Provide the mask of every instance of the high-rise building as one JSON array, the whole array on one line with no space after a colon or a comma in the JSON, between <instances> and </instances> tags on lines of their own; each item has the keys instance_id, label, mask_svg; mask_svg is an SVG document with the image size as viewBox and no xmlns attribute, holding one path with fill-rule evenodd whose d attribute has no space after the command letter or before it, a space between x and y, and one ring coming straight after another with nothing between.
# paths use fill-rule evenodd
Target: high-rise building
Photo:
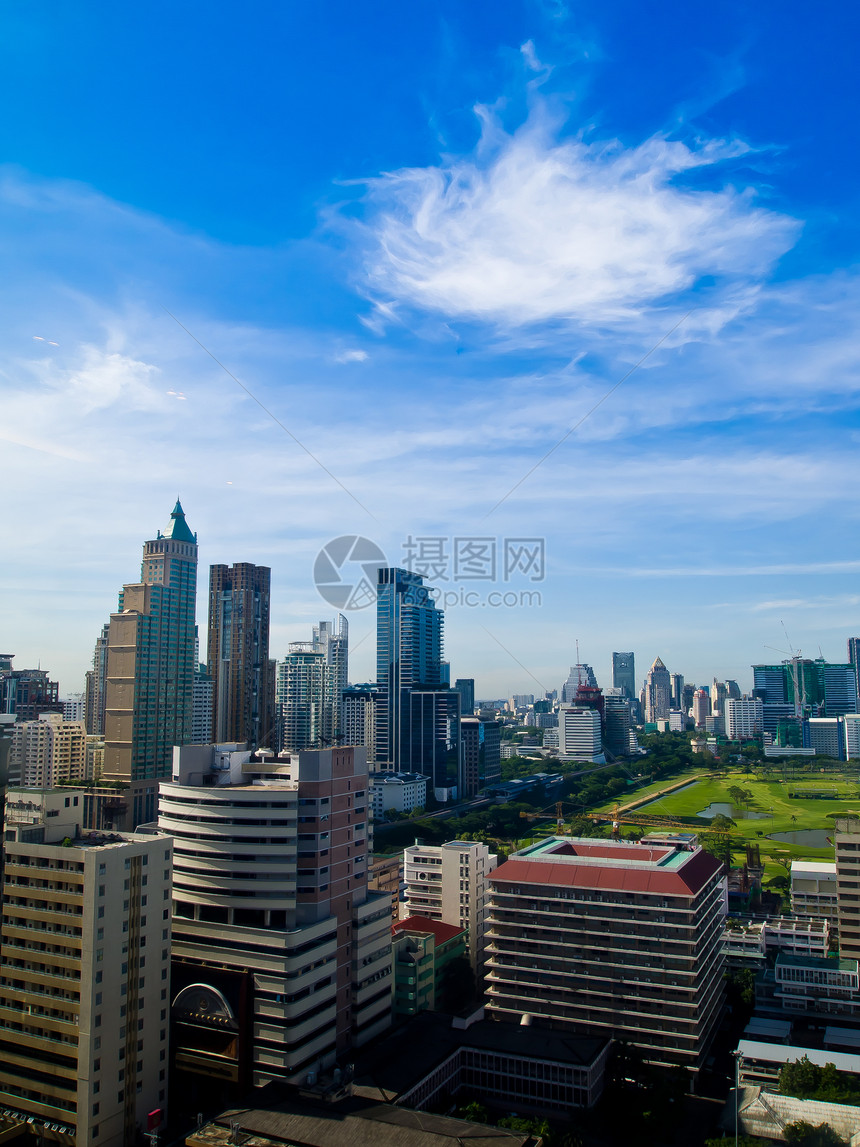
<instances>
[{"instance_id":1,"label":"high-rise building","mask_svg":"<svg viewBox=\"0 0 860 1147\"><path fill-rule=\"evenodd\" d=\"M483 964L487 925L487 911L489 892L488 877L498 863L498 857L483 843L454 840L441 845L410 845L404 850L405 916L421 916L468 929L469 954L474 971L479 975Z\"/></svg>"},{"instance_id":2,"label":"high-rise building","mask_svg":"<svg viewBox=\"0 0 860 1147\"><path fill-rule=\"evenodd\" d=\"M834 717L856 712L858 708L856 671L854 665L847 663L829 663L821 658L810 660L797 655L777 665L753 665L754 693L766 706L791 704L797 717L820 716Z\"/></svg>"},{"instance_id":3,"label":"high-rise building","mask_svg":"<svg viewBox=\"0 0 860 1147\"><path fill-rule=\"evenodd\" d=\"M87 774L86 729L83 721L64 721L58 713L47 713L35 721L16 722L12 729L12 746L9 759L10 780L22 785L43 788L52 788L60 784L72 782L83 783L89 778Z\"/></svg>"},{"instance_id":4,"label":"high-rise building","mask_svg":"<svg viewBox=\"0 0 860 1147\"><path fill-rule=\"evenodd\" d=\"M47 671L39 669L16 670L11 668L12 655L7 655L4 659L10 668L0 670L0 713L13 714L17 721L30 721L37 720L40 714L50 712L63 714L63 704L59 699L59 683L50 680Z\"/></svg>"},{"instance_id":5,"label":"high-rise building","mask_svg":"<svg viewBox=\"0 0 860 1147\"><path fill-rule=\"evenodd\" d=\"M213 721L213 681L205 664L198 662L194 672L192 694L192 727L190 743L195 744L206 744L211 742L211 733Z\"/></svg>"},{"instance_id":6,"label":"high-rise building","mask_svg":"<svg viewBox=\"0 0 860 1147\"><path fill-rule=\"evenodd\" d=\"M806 730L805 745L815 750L817 756L826 756L835 759L845 759L842 719L837 717L808 718L804 723Z\"/></svg>"},{"instance_id":7,"label":"high-rise building","mask_svg":"<svg viewBox=\"0 0 860 1147\"><path fill-rule=\"evenodd\" d=\"M488 785L499 783L501 779L500 726L494 721L489 721L473 716L461 717L460 726L463 749L463 764L462 769L463 779L461 797L468 798L473 797Z\"/></svg>"},{"instance_id":8,"label":"high-rise building","mask_svg":"<svg viewBox=\"0 0 860 1147\"><path fill-rule=\"evenodd\" d=\"M460 731L460 693L440 685L437 689L411 689L406 694L408 705L408 740L401 745L401 760L409 760L411 770L430 777L436 799L443 802L460 796L463 783L463 747Z\"/></svg>"},{"instance_id":9,"label":"high-rise building","mask_svg":"<svg viewBox=\"0 0 860 1147\"><path fill-rule=\"evenodd\" d=\"M837 882L839 953L842 959L860 960L860 820L852 817L836 818L834 839Z\"/></svg>"},{"instance_id":10,"label":"high-rise building","mask_svg":"<svg viewBox=\"0 0 860 1147\"><path fill-rule=\"evenodd\" d=\"M461 698L461 714L464 716L470 716L474 713L475 707L475 684L474 679L457 678L454 687L460 694Z\"/></svg>"},{"instance_id":11,"label":"high-rise building","mask_svg":"<svg viewBox=\"0 0 860 1147\"><path fill-rule=\"evenodd\" d=\"M459 693L448 688L443 670L443 612L437 608L433 596L420 575L399 568L381 568L378 572L377 603L377 683L381 692L377 708L376 759L378 764L431 775L427 758L432 746L434 759L439 757L440 728L455 715L459 721ZM445 699L413 702L411 694L418 689L426 693L443 692L450 695ZM443 738L459 747L459 730L452 730L452 736ZM415 719L425 722L421 727L412 728ZM413 749L421 755L421 760L413 759Z\"/></svg>"},{"instance_id":12,"label":"high-rise building","mask_svg":"<svg viewBox=\"0 0 860 1147\"><path fill-rule=\"evenodd\" d=\"M600 713L595 709L579 705L569 705L564 703L560 706L558 715L559 759L563 761L582 761L598 763L604 762Z\"/></svg>"},{"instance_id":13,"label":"high-rise building","mask_svg":"<svg viewBox=\"0 0 860 1147\"><path fill-rule=\"evenodd\" d=\"M273 1080L304 1084L310 1071L333 1066L337 1057L369 1040L391 1023L391 895L368 892L368 772L363 748L341 747L257 759L233 746L187 746L175 751L173 780L160 785L159 827L174 838L176 857L173 914L173 1039L177 1068L195 1079L208 1078L214 1087L264 1085Z\"/></svg>"},{"instance_id":14,"label":"high-rise building","mask_svg":"<svg viewBox=\"0 0 860 1147\"><path fill-rule=\"evenodd\" d=\"M633 652L612 652L613 687L621 690L623 695L630 699L636 698L635 658Z\"/></svg>"},{"instance_id":15,"label":"high-rise building","mask_svg":"<svg viewBox=\"0 0 860 1147\"><path fill-rule=\"evenodd\" d=\"M685 683L682 692L682 710L688 714L692 711L693 699L696 690L696 685Z\"/></svg>"},{"instance_id":16,"label":"high-rise building","mask_svg":"<svg viewBox=\"0 0 860 1147\"><path fill-rule=\"evenodd\" d=\"M646 678L644 693L645 718L647 722L654 722L658 720L667 718L671 705L671 680L670 675L660 657L656 657Z\"/></svg>"},{"instance_id":17,"label":"high-rise building","mask_svg":"<svg viewBox=\"0 0 860 1147\"><path fill-rule=\"evenodd\" d=\"M847 642L848 662L855 668L855 677L860 685L860 673L858 673L858 663L860 663L860 638L859 637L848 638Z\"/></svg>"},{"instance_id":18,"label":"high-rise building","mask_svg":"<svg viewBox=\"0 0 860 1147\"><path fill-rule=\"evenodd\" d=\"M760 735L763 731L763 705L760 699L742 699L726 698L724 705L724 711L726 734L730 740L745 739Z\"/></svg>"},{"instance_id":19,"label":"high-rise building","mask_svg":"<svg viewBox=\"0 0 860 1147\"><path fill-rule=\"evenodd\" d=\"M85 718L88 735L104 737L104 729L106 684L107 678L107 659L109 623L105 623L95 645L91 669L86 672L85 703Z\"/></svg>"},{"instance_id":20,"label":"high-rise building","mask_svg":"<svg viewBox=\"0 0 860 1147\"><path fill-rule=\"evenodd\" d=\"M72 694L62 700L63 710L62 716L65 721L78 721L83 722L85 719L85 694Z\"/></svg>"},{"instance_id":21,"label":"high-rise building","mask_svg":"<svg viewBox=\"0 0 860 1147\"><path fill-rule=\"evenodd\" d=\"M311 642L290 642L288 655L277 665L276 701L280 731L280 747L286 753L331 746L333 740L333 726L332 691L330 685L330 669L322 652L315 651Z\"/></svg>"},{"instance_id":22,"label":"high-rise building","mask_svg":"<svg viewBox=\"0 0 860 1147\"><path fill-rule=\"evenodd\" d=\"M631 731L632 725L630 707L630 702L620 689L606 691L604 698L604 749L615 757L628 756L631 752Z\"/></svg>"},{"instance_id":23,"label":"high-rise building","mask_svg":"<svg viewBox=\"0 0 860 1147\"><path fill-rule=\"evenodd\" d=\"M640 1049L651 1062L698 1069L705 1060L722 1013L723 975L722 946L724 881L721 862L697 846L663 837L653 843L552 837L517 853L490 874L487 955L487 1009L494 1017L518 1024L525 1013L556 1028L625 1040Z\"/></svg>"},{"instance_id":24,"label":"high-rise building","mask_svg":"<svg viewBox=\"0 0 860 1147\"><path fill-rule=\"evenodd\" d=\"M683 709L683 700L684 678L682 674L670 674L671 707L679 711Z\"/></svg>"},{"instance_id":25,"label":"high-rise building","mask_svg":"<svg viewBox=\"0 0 860 1147\"><path fill-rule=\"evenodd\" d=\"M246 743L249 748L272 744L274 736L274 667L269 658L270 604L270 568L249 563L237 563L232 566L214 565L210 567L208 628L208 672L212 682L212 724L209 741Z\"/></svg>"},{"instance_id":26,"label":"high-rise building","mask_svg":"<svg viewBox=\"0 0 860 1147\"><path fill-rule=\"evenodd\" d=\"M380 691L379 687L371 682L349 686L343 690L341 698L341 722L342 744L363 746L367 749L367 760L373 763L376 759L375 741L376 719L376 706Z\"/></svg>"},{"instance_id":27,"label":"high-rise building","mask_svg":"<svg viewBox=\"0 0 860 1147\"><path fill-rule=\"evenodd\" d=\"M860 714L846 714L843 718L843 725L846 759L849 760L855 760L860 759Z\"/></svg>"},{"instance_id":28,"label":"high-rise building","mask_svg":"<svg viewBox=\"0 0 860 1147\"><path fill-rule=\"evenodd\" d=\"M741 699L742 695L740 687L736 680L728 679L725 681L727 699Z\"/></svg>"},{"instance_id":29,"label":"high-rise building","mask_svg":"<svg viewBox=\"0 0 860 1147\"><path fill-rule=\"evenodd\" d=\"M26 1120L45 1142L73 1143L82 1147L124 1147L137 1142L146 1130L149 1114L159 1110L166 1116L167 1090L172 840L157 835L87 834L81 832L84 793L68 788L8 790L6 810L2 940L0 951L0 1088L3 1107Z\"/></svg>"},{"instance_id":30,"label":"high-rise building","mask_svg":"<svg viewBox=\"0 0 860 1147\"><path fill-rule=\"evenodd\" d=\"M710 689L711 713L723 716L725 703L728 695L727 687L724 682L720 682L714 679Z\"/></svg>"},{"instance_id":31,"label":"high-rise building","mask_svg":"<svg viewBox=\"0 0 860 1147\"><path fill-rule=\"evenodd\" d=\"M126 584L119 596L118 612L112 614L109 622L105 714L105 780L129 785L124 814L118 809L116 821L129 828L154 819L156 811L157 781L171 775L173 746L190 742L194 672L197 539L188 527L181 505L177 500L167 530L144 544L140 583Z\"/></svg>"},{"instance_id":32,"label":"high-rise building","mask_svg":"<svg viewBox=\"0 0 860 1147\"><path fill-rule=\"evenodd\" d=\"M314 651L323 653L328 670L329 702L331 706L333 731L336 738L345 733L342 716L342 694L347 687L349 679L348 666L348 623L344 614L338 614L337 628L332 622L320 621L313 629L312 644Z\"/></svg>"},{"instance_id":33,"label":"high-rise building","mask_svg":"<svg viewBox=\"0 0 860 1147\"><path fill-rule=\"evenodd\" d=\"M597 681L593 670L590 665L579 663L570 667L569 676L561 689L561 704L575 703L578 692L584 687L598 688Z\"/></svg>"}]
</instances>

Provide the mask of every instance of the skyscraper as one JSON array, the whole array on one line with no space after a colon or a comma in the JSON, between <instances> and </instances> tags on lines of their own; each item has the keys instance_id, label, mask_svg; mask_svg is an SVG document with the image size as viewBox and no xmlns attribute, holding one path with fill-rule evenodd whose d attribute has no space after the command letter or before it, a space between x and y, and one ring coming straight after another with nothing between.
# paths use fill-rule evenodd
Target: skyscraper
<instances>
[{"instance_id":1,"label":"skyscraper","mask_svg":"<svg viewBox=\"0 0 860 1147\"><path fill-rule=\"evenodd\" d=\"M377 603L377 680L380 690L377 718L376 748L377 762L408 771L422 771L411 766L411 710L409 695L412 690L423 687L435 690L443 687L442 650L444 618L420 575L398 568L381 568L378 572Z\"/></svg>"},{"instance_id":2,"label":"skyscraper","mask_svg":"<svg viewBox=\"0 0 860 1147\"><path fill-rule=\"evenodd\" d=\"M560 700L562 704L571 704L575 702L579 690L584 687L598 688L594 672L591 666L583 663L578 663L570 668L569 676L562 688Z\"/></svg>"},{"instance_id":3,"label":"skyscraper","mask_svg":"<svg viewBox=\"0 0 860 1147\"><path fill-rule=\"evenodd\" d=\"M181 504L177 501L165 532L144 543L141 581L125 585L120 593L118 610L109 621L105 713L105 780L129 785L124 813L114 817L121 827L132 827L155 818L158 779L171 776L172 748L190 742L195 654L195 612L197 560L197 537L188 527Z\"/></svg>"},{"instance_id":4,"label":"skyscraper","mask_svg":"<svg viewBox=\"0 0 860 1147\"><path fill-rule=\"evenodd\" d=\"M109 623L106 623L96 641L91 669L86 672L86 683L84 717L88 735L104 736L105 700L107 673L107 655L109 628Z\"/></svg>"},{"instance_id":5,"label":"skyscraper","mask_svg":"<svg viewBox=\"0 0 860 1147\"><path fill-rule=\"evenodd\" d=\"M313 627L312 643L314 651L322 653L329 670L328 678L329 698L332 716L332 725L335 737L345 733L342 716L342 695L348 684L348 623L344 614L338 614L337 629L332 622L322 621Z\"/></svg>"},{"instance_id":6,"label":"skyscraper","mask_svg":"<svg viewBox=\"0 0 860 1147\"><path fill-rule=\"evenodd\" d=\"M460 693L461 699L461 714L464 716L473 714L475 709L475 683L474 679L459 678L455 680L454 688Z\"/></svg>"},{"instance_id":7,"label":"skyscraper","mask_svg":"<svg viewBox=\"0 0 860 1147\"><path fill-rule=\"evenodd\" d=\"M290 642L288 655L277 666L276 700L280 730L280 747L285 753L330 746L333 739L333 712L331 700L330 671L323 653L315 651L311 642Z\"/></svg>"},{"instance_id":8,"label":"skyscraper","mask_svg":"<svg viewBox=\"0 0 860 1147\"><path fill-rule=\"evenodd\" d=\"M216 743L246 743L251 749L272 743L274 732L274 663L269 660L270 601L270 568L247 563L236 563L231 567L216 565L210 566L208 636L208 672L212 682L212 740Z\"/></svg>"},{"instance_id":9,"label":"skyscraper","mask_svg":"<svg viewBox=\"0 0 860 1147\"><path fill-rule=\"evenodd\" d=\"M0 713L13 714L17 721L36 721L40 714L48 712L63 713L63 704L59 699L59 687L57 682L51 681L46 670L36 669L15 670L11 668L12 655L8 655L8 669L0 669Z\"/></svg>"},{"instance_id":10,"label":"skyscraper","mask_svg":"<svg viewBox=\"0 0 860 1147\"><path fill-rule=\"evenodd\" d=\"M670 674L671 701L672 708L678 710L683 710L683 700L684 678L682 674Z\"/></svg>"},{"instance_id":11,"label":"skyscraper","mask_svg":"<svg viewBox=\"0 0 860 1147\"><path fill-rule=\"evenodd\" d=\"M667 717L671 706L671 680L670 675L661 659L657 656L646 678L645 689L645 716L647 722L653 722Z\"/></svg>"},{"instance_id":12,"label":"skyscraper","mask_svg":"<svg viewBox=\"0 0 860 1147\"><path fill-rule=\"evenodd\" d=\"M798 717L813 716L833 717L855 712L858 706L856 667L849 663L829 663L821 658L811 660L797 655L777 665L753 665L754 695L764 702L766 717L768 706L792 704Z\"/></svg>"},{"instance_id":13,"label":"skyscraper","mask_svg":"<svg viewBox=\"0 0 860 1147\"><path fill-rule=\"evenodd\" d=\"M635 664L633 652L613 652L612 656L613 676L613 687L622 690L623 695L629 699L635 698L636 694Z\"/></svg>"}]
</instances>

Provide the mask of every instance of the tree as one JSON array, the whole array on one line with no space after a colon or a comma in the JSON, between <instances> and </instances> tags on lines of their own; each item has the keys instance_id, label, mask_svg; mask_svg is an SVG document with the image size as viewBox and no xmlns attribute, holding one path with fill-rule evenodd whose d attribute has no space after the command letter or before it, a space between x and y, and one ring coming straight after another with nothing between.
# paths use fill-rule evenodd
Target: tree
<instances>
[{"instance_id":1,"label":"tree","mask_svg":"<svg viewBox=\"0 0 860 1147\"><path fill-rule=\"evenodd\" d=\"M798 1147L845 1147L845 1142L835 1131L832 1127L824 1123L814 1126L803 1119L787 1124L783 1129L783 1136L786 1143L798 1145Z\"/></svg>"},{"instance_id":2,"label":"tree","mask_svg":"<svg viewBox=\"0 0 860 1147\"><path fill-rule=\"evenodd\" d=\"M489 1114L488 1110L484 1105L477 1101L472 1101L459 1110L458 1115L462 1119L478 1123L487 1124L489 1120Z\"/></svg>"},{"instance_id":3,"label":"tree","mask_svg":"<svg viewBox=\"0 0 860 1147\"><path fill-rule=\"evenodd\" d=\"M534 1118L530 1119L514 1116L507 1116L499 1119L497 1126L540 1137L546 1139L550 1134L550 1128L547 1120Z\"/></svg>"},{"instance_id":4,"label":"tree","mask_svg":"<svg viewBox=\"0 0 860 1147\"><path fill-rule=\"evenodd\" d=\"M820 1087L821 1068L811 1062L805 1054L801 1059L794 1062L784 1064L780 1072L778 1086L780 1094L793 1096L802 1099L812 1098Z\"/></svg>"}]
</instances>

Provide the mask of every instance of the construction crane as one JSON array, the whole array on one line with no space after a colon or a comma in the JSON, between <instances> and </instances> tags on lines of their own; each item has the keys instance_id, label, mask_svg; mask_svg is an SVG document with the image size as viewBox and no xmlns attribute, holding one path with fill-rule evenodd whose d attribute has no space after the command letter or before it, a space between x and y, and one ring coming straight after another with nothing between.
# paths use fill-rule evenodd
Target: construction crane
<instances>
[{"instance_id":1,"label":"construction crane","mask_svg":"<svg viewBox=\"0 0 860 1147\"><path fill-rule=\"evenodd\" d=\"M554 812L556 820L556 828L559 835L565 834L566 830L564 819L564 802L560 800L542 810L532 813L521 811L519 817L529 820L534 820L545 819ZM572 805L568 806L575 811L578 806Z\"/></svg>"},{"instance_id":2,"label":"construction crane","mask_svg":"<svg viewBox=\"0 0 860 1147\"><path fill-rule=\"evenodd\" d=\"M726 829L708 824L700 827L696 824L691 824L677 817L636 812L632 810L622 813L617 803L612 812L597 812L585 814L587 818L598 824L611 823L613 836L617 836L622 823L641 827L670 828L691 833L713 833L726 834Z\"/></svg>"}]
</instances>

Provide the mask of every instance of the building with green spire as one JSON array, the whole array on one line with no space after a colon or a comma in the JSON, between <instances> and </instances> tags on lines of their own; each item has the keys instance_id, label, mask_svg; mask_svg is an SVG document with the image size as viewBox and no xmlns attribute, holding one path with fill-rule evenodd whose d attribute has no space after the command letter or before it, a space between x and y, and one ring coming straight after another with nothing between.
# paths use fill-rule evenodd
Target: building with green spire
<instances>
[{"instance_id":1,"label":"building with green spire","mask_svg":"<svg viewBox=\"0 0 860 1147\"><path fill-rule=\"evenodd\" d=\"M173 746L190 743L195 655L195 622L198 539L188 526L178 499L166 530L144 544L140 583L125 584L119 596L118 611L111 615L108 631L107 676L105 695L105 751L103 781L127 786L105 803L99 820L111 822L116 828L127 829L155 819L158 781L171 778Z\"/></svg>"}]
</instances>

